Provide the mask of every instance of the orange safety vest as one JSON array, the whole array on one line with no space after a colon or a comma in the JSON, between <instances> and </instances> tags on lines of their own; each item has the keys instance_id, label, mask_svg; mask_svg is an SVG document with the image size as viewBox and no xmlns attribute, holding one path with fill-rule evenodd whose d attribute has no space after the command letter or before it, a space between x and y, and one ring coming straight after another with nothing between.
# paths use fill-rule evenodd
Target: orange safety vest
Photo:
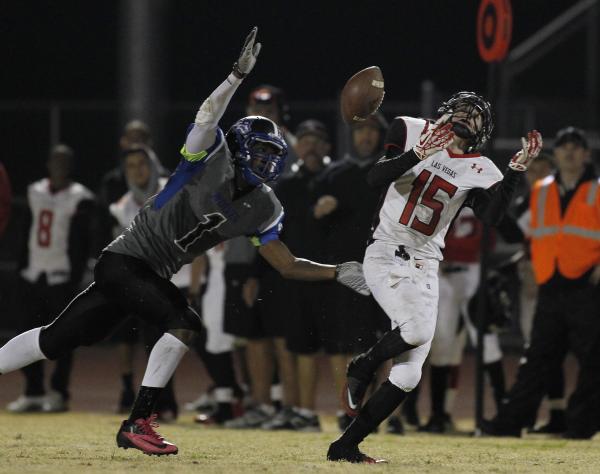
<instances>
[{"instance_id":1,"label":"orange safety vest","mask_svg":"<svg viewBox=\"0 0 600 474\"><path fill-rule=\"evenodd\" d=\"M578 187L568 205L562 217L559 190L553 175L535 182L530 201L531 221L531 255L535 277L538 284L547 283L557 270L566 278L575 279L581 276L594 266L600 264L600 179L596 178L585 182Z\"/></svg>"}]
</instances>

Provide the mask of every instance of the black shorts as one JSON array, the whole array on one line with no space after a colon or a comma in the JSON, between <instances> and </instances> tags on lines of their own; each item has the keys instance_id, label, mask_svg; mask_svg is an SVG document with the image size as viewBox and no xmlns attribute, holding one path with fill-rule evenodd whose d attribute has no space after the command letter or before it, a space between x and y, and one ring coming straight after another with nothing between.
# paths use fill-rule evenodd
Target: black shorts
<instances>
[{"instance_id":1,"label":"black shorts","mask_svg":"<svg viewBox=\"0 0 600 474\"><path fill-rule=\"evenodd\" d=\"M248 265L236 265L227 265L225 272L226 291L225 332L242 338L253 339L284 337L286 333L286 321L285 314L287 310L287 305L286 301L289 282L281 277L278 272L268 269L261 277L259 281L260 287L258 296L255 304L252 308L248 308L242 298L242 288L245 281L251 274L252 267Z\"/></svg>"},{"instance_id":2,"label":"black shorts","mask_svg":"<svg viewBox=\"0 0 600 474\"><path fill-rule=\"evenodd\" d=\"M288 299L287 306L289 314L288 332L286 337L288 349L296 354L313 354L322 349L327 354L354 354L368 349L390 326L389 320L372 297L364 297L335 282L319 283L301 283L296 283L296 290Z\"/></svg>"},{"instance_id":3,"label":"black shorts","mask_svg":"<svg viewBox=\"0 0 600 474\"><path fill-rule=\"evenodd\" d=\"M187 329L203 333L203 327L199 317L188 305L186 298L170 281L161 277L145 262L136 258L111 252L103 252L94 270L95 281L72 301L53 323L43 329L40 341L41 350L51 358L80 345L90 345L105 338L130 315L135 315L147 323L154 325L160 331L171 329Z\"/></svg>"},{"instance_id":4,"label":"black shorts","mask_svg":"<svg viewBox=\"0 0 600 474\"><path fill-rule=\"evenodd\" d=\"M225 268L225 282L226 286L225 299L224 332L230 334L240 337L247 338L254 332L254 315L255 309L247 307L242 297L242 289L245 282L251 275L251 265L245 264L228 264Z\"/></svg>"},{"instance_id":5,"label":"black shorts","mask_svg":"<svg viewBox=\"0 0 600 474\"><path fill-rule=\"evenodd\" d=\"M260 288L254 315L254 338L260 338L264 337L273 338L281 338L285 337L287 333L289 302L289 296L295 282L291 280L284 279L276 270L269 269L261 276L260 283Z\"/></svg>"},{"instance_id":6,"label":"black shorts","mask_svg":"<svg viewBox=\"0 0 600 474\"><path fill-rule=\"evenodd\" d=\"M332 354L337 353L337 346L334 342L336 338L336 328L327 312L327 306L324 300L329 294L331 283L317 282L290 282L290 288L285 305L285 310L280 312L287 319L286 343L289 350L297 354L314 354L322 349L326 352Z\"/></svg>"}]
</instances>

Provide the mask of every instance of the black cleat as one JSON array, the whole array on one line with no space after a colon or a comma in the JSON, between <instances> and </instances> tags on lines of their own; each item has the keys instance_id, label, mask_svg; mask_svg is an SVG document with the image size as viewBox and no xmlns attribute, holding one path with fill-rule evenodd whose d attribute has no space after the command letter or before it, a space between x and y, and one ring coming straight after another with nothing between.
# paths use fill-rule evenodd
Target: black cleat
<instances>
[{"instance_id":1,"label":"black cleat","mask_svg":"<svg viewBox=\"0 0 600 474\"><path fill-rule=\"evenodd\" d=\"M377 460L361 452L356 445L350 446L344 444L339 440L332 443L328 449L327 460L332 461L346 461L352 463L372 464L383 463L387 463L387 461L382 459Z\"/></svg>"},{"instance_id":2,"label":"black cleat","mask_svg":"<svg viewBox=\"0 0 600 474\"><path fill-rule=\"evenodd\" d=\"M454 427L453 423L449 414L445 413L441 415L432 415L428 422L424 425L418 428L418 432L423 432L439 434L447 433L453 431Z\"/></svg>"},{"instance_id":3,"label":"black cleat","mask_svg":"<svg viewBox=\"0 0 600 474\"><path fill-rule=\"evenodd\" d=\"M360 410L366 392L374 376L374 372L365 367L364 356L360 355L352 359L348 366L347 373L347 382L342 393L342 402L345 412L351 417L356 417Z\"/></svg>"},{"instance_id":4,"label":"black cleat","mask_svg":"<svg viewBox=\"0 0 600 474\"><path fill-rule=\"evenodd\" d=\"M502 424L495 419L491 420L487 420L483 419L479 427L483 435L499 437L521 437L521 427L514 425Z\"/></svg>"}]
</instances>

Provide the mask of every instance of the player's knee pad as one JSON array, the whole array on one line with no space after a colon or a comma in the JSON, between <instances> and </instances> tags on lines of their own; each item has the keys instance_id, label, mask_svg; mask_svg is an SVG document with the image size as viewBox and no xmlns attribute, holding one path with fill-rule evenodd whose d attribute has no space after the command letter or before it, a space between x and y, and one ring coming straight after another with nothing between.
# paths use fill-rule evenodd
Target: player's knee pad
<instances>
[{"instance_id":1,"label":"player's knee pad","mask_svg":"<svg viewBox=\"0 0 600 474\"><path fill-rule=\"evenodd\" d=\"M435 326L423 324L411 324L402 327L401 333L405 341L409 344L416 347L420 346L430 341L434 334Z\"/></svg>"},{"instance_id":2,"label":"player's knee pad","mask_svg":"<svg viewBox=\"0 0 600 474\"><path fill-rule=\"evenodd\" d=\"M421 378L422 372L421 365L417 364L397 364L392 367L388 380L394 385L406 392L412 391L418 384Z\"/></svg>"}]
</instances>

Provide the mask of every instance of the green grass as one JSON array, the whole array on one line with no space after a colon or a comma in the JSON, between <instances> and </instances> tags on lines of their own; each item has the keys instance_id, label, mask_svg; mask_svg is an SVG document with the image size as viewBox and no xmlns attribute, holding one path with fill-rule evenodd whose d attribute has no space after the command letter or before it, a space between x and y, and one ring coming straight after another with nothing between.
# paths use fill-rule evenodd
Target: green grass
<instances>
[{"instance_id":1,"label":"green grass","mask_svg":"<svg viewBox=\"0 0 600 474\"><path fill-rule=\"evenodd\" d=\"M483 473L526 472L562 473L567 472L600 472L600 441L567 441L555 439L524 439L472 438L468 436L437 436L412 433L402 437L378 434L370 436L361 448L370 455L389 459L389 465L357 466L344 463L329 463L324 460L328 445L337 435L333 418L325 418L324 433L303 433L248 431L234 431L196 426L184 415L178 424L161 426L159 432L179 446L179 456L157 457L144 456L139 451L117 449L114 438L120 421L118 417L104 414L74 413L55 415L12 415L0 412L0 472L17 472L22 473L49 472L62 474L85 472L118 473L122 472L201 473L281 472L289 474L300 472L454 472L458 473L477 472Z\"/></svg>"}]
</instances>

